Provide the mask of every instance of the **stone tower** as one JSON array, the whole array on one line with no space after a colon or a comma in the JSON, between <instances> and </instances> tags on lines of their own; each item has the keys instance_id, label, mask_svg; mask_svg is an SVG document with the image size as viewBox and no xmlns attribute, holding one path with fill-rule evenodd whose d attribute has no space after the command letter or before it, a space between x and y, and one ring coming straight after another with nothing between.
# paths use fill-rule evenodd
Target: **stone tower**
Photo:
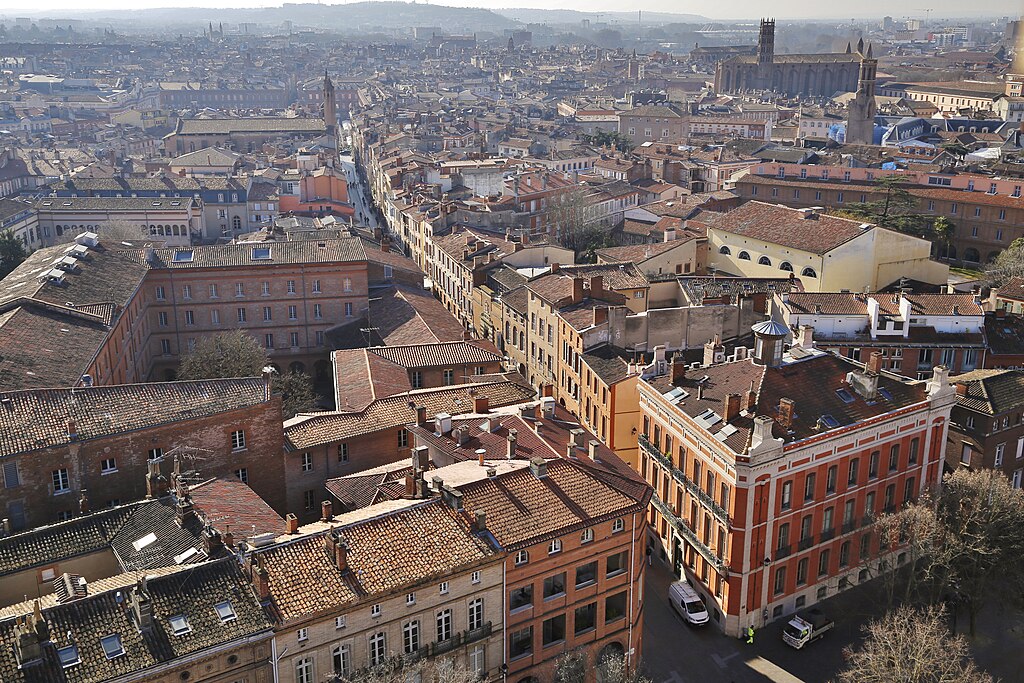
<instances>
[{"instance_id":1,"label":"stone tower","mask_svg":"<svg viewBox=\"0 0 1024 683\"><path fill-rule=\"evenodd\" d=\"M772 65L774 58L775 19L762 19L760 25L760 30L758 42L758 64L763 66Z\"/></svg>"},{"instance_id":2,"label":"stone tower","mask_svg":"<svg viewBox=\"0 0 1024 683\"><path fill-rule=\"evenodd\" d=\"M868 45L866 54L863 54L860 64L857 90L854 99L848 104L846 136L846 142L854 144L873 144L874 132L874 122L876 111L875 93L877 62L873 57L872 46Z\"/></svg>"},{"instance_id":3,"label":"stone tower","mask_svg":"<svg viewBox=\"0 0 1024 683\"><path fill-rule=\"evenodd\" d=\"M323 89L323 111L326 128L329 135L336 135L337 121L337 106L335 88L325 69Z\"/></svg>"}]
</instances>

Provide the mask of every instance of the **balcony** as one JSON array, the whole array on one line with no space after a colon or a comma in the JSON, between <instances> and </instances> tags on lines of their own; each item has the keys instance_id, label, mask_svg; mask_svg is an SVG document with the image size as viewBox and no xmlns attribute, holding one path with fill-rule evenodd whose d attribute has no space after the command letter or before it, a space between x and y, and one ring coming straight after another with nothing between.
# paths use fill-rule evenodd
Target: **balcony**
<instances>
[{"instance_id":1,"label":"balcony","mask_svg":"<svg viewBox=\"0 0 1024 683\"><path fill-rule=\"evenodd\" d=\"M864 527L869 526L874 523L875 519L875 514L867 514L862 517L861 522L861 526Z\"/></svg>"},{"instance_id":2,"label":"balcony","mask_svg":"<svg viewBox=\"0 0 1024 683\"><path fill-rule=\"evenodd\" d=\"M475 629L463 631L462 637L463 643L468 644L485 638L491 635L492 629L492 623L489 621Z\"/></svg>"},{"instance_id":3,"label":"balcony","mask_svg":"<svg viewBox=\"0 0 1024 683\"><path fill-rule=\"evenodd\" d=\"M842 526L842 533L846 534L851 532L858 528L857 521L855 520L849 520L844 522Z\"/></svg>"},{"instance_id":4,"label":"balcony","mask_svg":"<svg viewBox=\"0 0 1024 683\"><path fill-rule=\"evenodd\" d=\"M821 531L820 538L820 542L825 542L830 540L835 537L835 529L833 528Z\"/></svg>"},{"instance_id":5,"label":"balcony","mask_svg":"<svg viewBox=\"0 0 1024 683\"><path fill-rule=\"evenodd\" d=\"M462 637L462 633L455 633L453 637L443 641L438 641L432 644L430 648L430 652L431 656L437 656L452 651L461 644Z\"/></svg>"},{"instance_id":6,"label":"balcony","mask_svg":"<svg viewBox=\"0 0 1024 683\"><path fill-rule=\"evenodd\" d=\"M801 552L810 548L814 545L814 536L809 536L799 540L798 547Z\"/></svg>"},{"instance_id":7,"label":"balcony","mask_svg":"<svg viewBox=\"0 0 1024 683\"><path fill-rule=\"evenodd\" d=\"M721 521L731 527L731 519L728 513L709 495L696 483L691 480L680 470L673 465L670 459L660 452L642 433L638 438L638 442L642 449L663 468L667 470L677 482L683 486L691 496L695 497Z\"/></svg>"},{"instance_id":8,"label":"balcony","mask_svg":"<svg viewBox=\"0 0 1024 683\"><path fill-rule=\"evenodd\" d=\"M658 496L654 495L651 500L652 504L677 532L681 536L685 538L703 557L720 571L728 572L728 563L717 555L697 537L696 533L687 526Z\"/></svg>"},{"instance_id":9,"label":"balcony","mask_svg":"<svg viewBox=\"0 0 1024 683\"><path fill-rule=\"evenodd\" d=\"M788 545L777 547L775 553L775 560L780 560L787 557L791 554L791 546L787 544Z\"/></svg>"}]
</instances>

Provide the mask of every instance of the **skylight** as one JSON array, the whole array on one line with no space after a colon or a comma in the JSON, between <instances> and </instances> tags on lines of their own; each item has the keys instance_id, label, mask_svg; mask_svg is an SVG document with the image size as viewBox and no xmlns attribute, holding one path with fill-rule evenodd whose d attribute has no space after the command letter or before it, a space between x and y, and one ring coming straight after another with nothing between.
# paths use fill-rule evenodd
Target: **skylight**
<instances>
[{"instance_id":1,"label":"skylight","mask_svg":"<svg viewBox=\"0 0 1024 683\"><path fill-rule=\"evenodd\" d=\"M152 532L135 541L132 544L136 552L140 551L144 548L153 543L157 540L157 536Z\"/></svg>"},{"instance_id":2,"label":"skylight","mask_svg":"<svg viewBox=\"0 0 1024 683\"><path fill-rule=\"evenodd\" d=\"M57 649L57 654L62 667L67 668L80 663L80 657L77 646L78 645L73 644Z\"/></svg>"},{"instance_id":3,"label":"skylight","mask_svg":"<svg viewBox=\"0 0 1024 683\"><path fill-rule=\"evenodd\" d=\"M217 613L222 622L227 622L235 620L237 616L233 607L230 601L226 601L215 605Z\"/></svg>"},{"instance_id":4,"label":"skylight","mask_svg":"<svg viewBox=\"0 0 1024 683\"><path fill-rule=\"evenodd\" d=\"M173 256L173 262L179 263L184 262L192 262L194 258L194 250L188 249L190 250L180 250L175 252Z\"/></svg>"},{"instance_id":5,"label":"skylight","mask_svg":"<svg viewBox=\"0 0 1024 683\"><path fill-rule=\"evenodd\" d=\"M890 391L887 388L881 387L878 390L878 394L884 399L888 401L892 401L893 397Z\"/></svg>"},{"instance_id":6,"label":"skylight","mask_svg":"<svg viewBox=\"0 0 1024 683\"><path fill-rule=\"evenodd\" d=\"M823 414L820 418L820 423L830 429L840 426L839 421L830 414Z\"/></svg>"},{"instance_id":7,"label":"skylight","mask_svg":"<svg viewBox=\"0 0 1024 683\"><path fill-rule=\"evenodd\" d=\"M114 659L125 654L120 634L115 633L101 638L101 644L108 659Z\"/></svg>"},{"instance_id":8,"label":"skylight","mask_svg":"<svg viewBox=\"0 0 1024 683\"><path fill-rule=\"evenodd\" d=\"M254 247L252 250L252 260L269 260L271 257L271 247Z\"/></svg>"},{"instance_id":9,"label":"skylight","mask_svg":"<svg viewBox=\"0 0 1024 683\"><path fill-rule=\"evenodd\" d=\"M169 618L169 622L174 635L182 635L193 631L185 615L176 615Z\"/></svg>"},{"instance_id":10,"label":"skylight","mask_svg":"<svg viewBox=\"0 0 1024 683\"><path fill-rule=\"evenodd\" d=\"M837 395L844 403L849 404L854 402L854 396L845 388L840 388L835 391Z\"/></svg>"}]
</instances>

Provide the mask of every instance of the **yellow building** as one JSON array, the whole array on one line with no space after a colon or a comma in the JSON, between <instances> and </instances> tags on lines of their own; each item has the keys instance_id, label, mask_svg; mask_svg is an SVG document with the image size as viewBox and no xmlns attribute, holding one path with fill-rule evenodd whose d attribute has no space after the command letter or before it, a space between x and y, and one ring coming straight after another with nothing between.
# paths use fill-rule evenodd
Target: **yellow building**
<instances>
[{"instance_id":1,"label":"yellow building","mask_svg":"<svg viewBox=\"0 0 1024 683\"><path fill-rule=\"evenodd\" d=\"M936 285L946 284L949 266L930 260L931 243L926 240L897 232L872 224L825 214L818 208L797 209L755 201L751 201L725 214L706 213L688 222L693 227L707 228L709 247L709 262L718 272L748 277L798 277L808 292L859 291L879 291L903 277Z\"/></svg>"}]
</instances>

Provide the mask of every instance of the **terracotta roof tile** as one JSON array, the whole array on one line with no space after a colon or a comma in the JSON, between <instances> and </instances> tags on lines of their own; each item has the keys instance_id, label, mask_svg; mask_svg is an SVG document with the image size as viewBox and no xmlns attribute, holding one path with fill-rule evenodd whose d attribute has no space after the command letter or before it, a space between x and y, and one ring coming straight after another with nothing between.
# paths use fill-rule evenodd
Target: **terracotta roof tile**
<instances>
[{"instance_id":1,"label":"terracotta roof tile","mask_svg":"<svg viewBox=\"0 0 1024 683\"><path fill-rule=\"evenodd\" d=\"M824 254L878 227L871 224L815 212L807 211L755 201L750 201L727 213L722 214L707 212L694 221L707 227L753 239L819 254Z\"/></svg>"}]
</instances>

